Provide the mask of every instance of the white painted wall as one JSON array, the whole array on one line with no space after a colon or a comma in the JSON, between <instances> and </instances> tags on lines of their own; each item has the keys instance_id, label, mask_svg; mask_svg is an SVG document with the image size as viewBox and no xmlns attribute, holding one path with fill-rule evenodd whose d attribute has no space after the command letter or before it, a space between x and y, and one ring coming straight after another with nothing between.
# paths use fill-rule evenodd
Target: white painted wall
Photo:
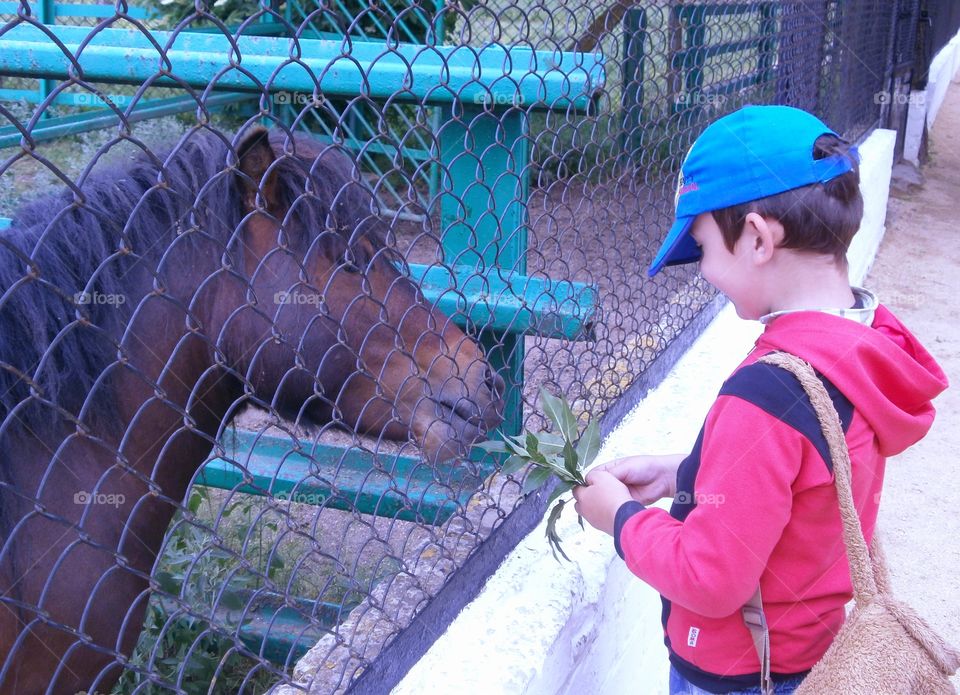
<instances>
[{"instance_id":1,"label":"white painted wall","mask_svg":"<svg viewBox=\"0 0 960 695\"><path fill-rule=\"evenodd\" d=\"M927 103L927 123L928 129L932 127L946 93L947 88L960 67L960 32L931 60L928 84L926 90L928 94Z\"/></svg>"},{"instance_id":2,"label":"white painted wall","mask_svg":"<svg viewBox=\"0 0 960 695\"><path fill-rule=\"evenodd\" d=\"M904 159L919 166L919 152L924 123L928 130L932 128L948 86L960 69L960 32L947 45L943 47L931 61L927 86L924 90L911 93L909 102L904 144Z\"/></svg>"},{"instance_id":3,"label":"white painted wall","mask_svg":"<svg viewBox=\"0 0 960 695\"><path fill-rule=\"evenodd\" d=\"M646 694L666 692L668 667L662 639L659 595L630 574L614 551L611 538L590 528L581 532L572 509L567 511L559 529L572 563L554 561L545 539L543 523L521 542L484 587L393 692L397 695L422 695L432 693L442 684L442 692L524 695L611 695L625 692ZM739 320L730 305L723 309L659 387L652 391L619 425L604 442L598 462L633 453L673 453L690 450L705 415L723 381L749 351L760 332L761 324ZM862 185L866 209L863 224L850 253L852 283L859 283L866 274L883 234L895 132L878 130L860 146Z\"/></svg>"}]
</instances>

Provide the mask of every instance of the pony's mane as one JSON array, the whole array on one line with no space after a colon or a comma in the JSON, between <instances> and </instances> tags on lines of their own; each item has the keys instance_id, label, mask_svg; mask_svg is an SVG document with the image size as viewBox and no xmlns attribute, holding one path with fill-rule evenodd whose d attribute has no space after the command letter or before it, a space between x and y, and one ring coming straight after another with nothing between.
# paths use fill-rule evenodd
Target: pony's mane
<instances>
[{"instance_id":1,"label":"pony's mane","mask_svg":"<svg viewBox=\"0 0 960 695\"><path fill-rule=\"evenodd\" d=\"M243 177L236 173L236 155L225 138L210 132L196 131L163 156L142 152L126 165L93 172L81 185L82 200L69 189L40 197L18 209L8 230L0 230L0 421L34 390L39 398L77 414L97 378L117 357L116 344L139 299L150 290L150 279L167 247L179 236L188 233L177 243L191 243L189 232L219 241L226 256L235 256L240 245L230 242L243 216ZM292 205L292 230L336 230L342 248L366 237L376 250L385 249L384 224L377 220L373 195L361 184L354 162L343 153L301 136L289 141L283 131L269 136L279 161L274 168L278 196L284 206ZM80 303L76 296L81 293L131 297L122 304ZM361 265L370 260L355 252ZM297 156L283 156L292 150Z\"/></svg>"}]
</instances>

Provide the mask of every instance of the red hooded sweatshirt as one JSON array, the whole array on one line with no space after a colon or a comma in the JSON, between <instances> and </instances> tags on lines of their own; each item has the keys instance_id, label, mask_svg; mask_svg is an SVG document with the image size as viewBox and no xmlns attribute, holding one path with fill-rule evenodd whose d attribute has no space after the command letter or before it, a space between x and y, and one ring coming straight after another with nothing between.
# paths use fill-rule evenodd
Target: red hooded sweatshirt
<instances>
[{"instance_id":1,"label":"red hooded sweatshirt","mask_svg":"<svg viewBox=\"0 0 960 695\"><path fill-rule=\"evenodd\" d=\"M925 436L935 416L931 400L947 387L946 377L932 357L890 311L880 305L871 327L833 314L808 311L783 315L768 325L748 357L728 379L707 416L694 449L678 470L677 493L670 512L628 501L618 512L614 536L617 549L632 572L661 592L664 604L663 625L671 662L690 681L709 692L722 693L758 685L760 664L740 610L760 584L770 632L774 681L806 672L820 659L844 620L844 606L853 596L842 538L839 510L827 447L814 413L796 378L780 368L755 363L762 356L778 349L804 358L820 374L840 414L851 456L854 500L868 541L872 537L880 499L886 457L899 453Z\"/></svg>"}]
</instances>

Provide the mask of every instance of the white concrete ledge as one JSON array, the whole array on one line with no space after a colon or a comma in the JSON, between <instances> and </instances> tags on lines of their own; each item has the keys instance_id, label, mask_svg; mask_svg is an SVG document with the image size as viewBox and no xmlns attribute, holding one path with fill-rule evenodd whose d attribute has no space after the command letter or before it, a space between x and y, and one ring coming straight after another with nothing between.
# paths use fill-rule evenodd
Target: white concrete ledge
<instances>
[{"instance_id":1,"label":"white concrete ledge","mask_svg":"<svg viewBox=\"0 0 960 695\"><path fill-rule=\"evenodd\" d=\"M927 129L932 128L949 85L960 67L960 32L943 47L931 61L927 89Z\"/></svg>"},{"instance_id":2,"label":"white concrete ledge","mask_svg":"<svg viewBox=\"0 0 960 695\"><path fill-rule=\"evenodd\" d=\"M910 94L904 140L904 159L919 167L919 154L924 126L931 130L948 87L960 68L960 32L932 58L929 68L927 85L925 89Z\"/></svg>"},{"instance_id":3,"label":"white concrete ledge","mask_svg":"<svg viewBox=\"0 0 960 695\"><path fill-rule=\"evenodd\" d=\"M660 623L661 604L657 593L630 574L616 554L610 537L590 529L581 532L572 509L567 511L560 530L572 563L557 563L549 552L542 523L510 553L494 576L394 690L395 695L422 695L442 688L443 692L529 695L641 693L666 693L667 664ZM739 320L730 305L724 308L666 378L618 426L605 441L598 462L633 453L671 453L689 450L721 383L746 355L760 331L759 323ZM862 187L867 211L850 256L852 282L860 282L868 270L883 234L895 132L875 131L861 146Z\"/></svg>"}]
</instances>

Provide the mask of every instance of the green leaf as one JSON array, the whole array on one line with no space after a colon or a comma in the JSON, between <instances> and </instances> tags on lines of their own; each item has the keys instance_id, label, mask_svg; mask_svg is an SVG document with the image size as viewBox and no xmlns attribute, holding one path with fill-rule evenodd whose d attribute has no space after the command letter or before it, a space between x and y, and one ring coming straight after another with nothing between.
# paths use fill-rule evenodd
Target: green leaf
<instances>
[{"instance_id":1,"label":"green leaf","mask_svg":"<svg viewBox=\"0 0 960 695\"><path fill-rule=\"evenodd\" d=\"M594 419L586 427L577 444L577 453L580 463L581 470L587 469L594 461L599 451L601 442L598 422Z\"/></svg>"},{"instance_id":2,"label":"green leaf","mask_svg":"<svg viewBox=\"0 0 960 695\"><path fill-rule=\"evenodd\" d=\"M580 475L580 467L578 463L578 455L577 451L570 442L566 442L563 451L563 464L565 469L572 477L576 477Z\"/></svg>"},{"instance_id":3,"label":"green leaf","mask_svg":"<svg viewBox=\"0 0 960 695\"><path fill-rule=\"evenodd\" d=\"M195 487L191 493L188 505L190 512L195 514L199 508L203 500L203 494L199 492Z\"/></svg>"},{"instance_id":4,"label":"green leaf","mask_svg":"<svg viewBox=\"0 0 960 695\"><path fill-rule=\"evenodd\" d=\"M527 458L531 458L524 445L524 444L514 437L507 435L504 440L504 443L509 453Z\"/></svg>"},{"instance_id":5,"label":"green leaf","mask_svg":"<svg viewBox=\"0 0 960 695\"><path fill-rule=\"evenodd\" d=\"M549 468L536 467L528 473L523 483L521 493L525 495L539 487L549 478L552 473Z\"/></svg>"},{"instance_id":6,"label":"green leaf","mask_svg":"<svg viewBox=\"0 0 960 695\"><path fill-rule=\"evenodd\" d=\"M546 432L538 433L539 450L547 456L561 454L564 446L566 442L562 436L557 434Z\"/></svg>"},{"instance_id":7,"label":"green leaf","mask_svg":"<svg viewBox=\"0 0 960 695\"><path fill-rule=\"evenodd\" d=\"M556 531L556 526L565 504L565 500L560 499L552 509L549 515L545 533L553 555L558 562L557 551L562 557L569 562L569 558L564 552L561 547L560 538Z\"/></svg>"},{"instance_id":8,"label":"green leaf","mask_svg":"<svg viewBox=\"0 0 960 695\"><path fill-rule=\"evenodd\" d=\"M508 451L507 447L503 441L499 440L489 440L473 445L476 447L488 453L507 453Z\"/></svg>"},{"instance_id":9,"label":"green leaf","mask_svg":"<svg viewBox=\"0 0 960 695\"><path fill-rule=\"evenodd\" d=\"M570 407L567 403L565 399L556 397L551 394L542 386L540 392L541 402L545 413L554 423L565 440L571 442L575 441L578 434L576 420Z\"/></svg>"},{"instance_id":10,"label":"green leaf","mask_svg":"<svg viewBox=\"0 0 960 695\"><path fill-rule=\"evenodd\" d=\"M516 474L528 464L528 460L523 457L514 455L508 458L504 463L501 469L501 473L508 475Z\"/></svg>"},{"instance_id":11,"label":"green leaf","mask_svg":"<svg viewBox=\"0 0 960 695\"><path fill-rule=\"evenodd\" d=\"M219 603L220 606L228 610L242 610L245 604L241 597L235 593L229 592L224 592L221 597Z\"/></svg>"},{"instance_id":12,"label":"green leaf","mask_svg":"<svg viewBox=\"0 0 960 695\"><path fill-rule=\"evenodd\" d=\"M566 481L561 481L556 486L548 502L548 504L552 503L561 496L574 488L574 484Z\"/></svg>"},{"instance_id":13,"label":"green leaf","mask_svg":"<svg viewBox=\"0 0 960 695\"><path fill-rule=\"evenodd\" d=\"M546 457L539 449L539 442L537 436L532 433L527 433L526 440L526 447L529 458L533 461L542 465L550 465Z\"/></svg>"},{"instance_id":14,"label":"green leaf","mask_svg":"<svg viewBox=\"0 0 960 695\"><path fill-rule=\"evenodd\" d=\"M161 591L170 595L175 596L179 595L180 589L180 583L177 578L169 572L163 571L155 573L154 577L158 584Z\"/></svg>"}]
</instances>

